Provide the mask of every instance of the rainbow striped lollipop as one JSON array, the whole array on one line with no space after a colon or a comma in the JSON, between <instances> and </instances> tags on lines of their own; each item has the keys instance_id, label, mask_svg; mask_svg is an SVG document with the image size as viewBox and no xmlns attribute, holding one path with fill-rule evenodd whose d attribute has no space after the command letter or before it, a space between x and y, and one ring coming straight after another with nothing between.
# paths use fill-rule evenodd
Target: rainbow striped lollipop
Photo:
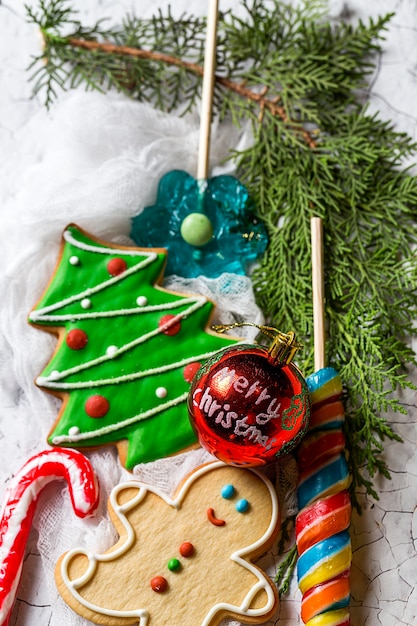
<instances>
[{"instance_id":1,"label":"rainbow striped lollipop","mask_svg":"<svg viewBox=\"0 0 417 626\"><path fill-rule=\"evenodd\" d=\"M315 372L306 379L311 398L312 412L308 431L298 451L298 462L300 473L297 493L299 506L299 511L296 521L296 538L298 553L298 584L302 594L301 617L306 626L348 626L350 622L349 606L350 598L350 572L352 555L349 531L351 512L351 503L348 489L350 481L349 472L344 453L345 441L343 432L344 408L341 400L342 383L339 375L334 368L324 366L324 353L323 278L321 256L321 220L312 218L313 277L315 344Z\"/></svg>"}]
</instances>

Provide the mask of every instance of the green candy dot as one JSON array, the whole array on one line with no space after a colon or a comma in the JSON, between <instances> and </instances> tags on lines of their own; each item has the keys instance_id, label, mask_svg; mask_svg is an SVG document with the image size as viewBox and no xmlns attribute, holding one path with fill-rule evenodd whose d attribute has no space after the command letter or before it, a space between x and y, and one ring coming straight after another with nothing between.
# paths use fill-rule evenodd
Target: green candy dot
<instances>
[{"instance_id":1,"label":"green candy dot","mask_svg":"<svg viewBox=\"0 0 417 626\"><path fill-rule=\"evenodd\" d=\"M180 561L178 559L174 558L173 558L169 560L167 566L170 571L176 571L180 569L181 565Z\"/></svg>"},{"instance_id":2,"label":"green candy dot","mask_svg":"<svg viewBox=\"0 0 417 626\"><path fill-rule=\"evenodd\" d=\"M183 221L180 229L181 235L185 242L195 246L203 246L211 240L213 235L213 227L208 217L202 213L190 213Z\"/></svg>"}]
</instances>

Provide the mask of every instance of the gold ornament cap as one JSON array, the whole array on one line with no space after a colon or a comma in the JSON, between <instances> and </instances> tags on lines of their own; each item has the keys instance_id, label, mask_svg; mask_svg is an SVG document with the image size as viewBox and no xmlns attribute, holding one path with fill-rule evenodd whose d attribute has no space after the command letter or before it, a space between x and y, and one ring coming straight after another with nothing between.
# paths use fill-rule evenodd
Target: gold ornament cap
<instances>
[{"instance_id":1,"label":"gold ornament cap","mask_svg":"<svg viewBox=\"0 0 417 626\"><path fill-rule=\"evenodd\" d=\"M243 322L226 325L216 325L212 326L213 330L221 333L234 328L244 326L251 326L256 328L273 340L271 345L268 350L268 353L272 361L275 361L280 364L287 364L291 363L296 353L303 346L296 341L296 337L294 331L289 331L287 334L282 332L273 327L259 325L249 322Z\"/></svg>"},{"instance_id":2,"label":"gold ornament cap","mask_svg":"<svg viewBox=\"0 0 417 626\"><path fill-rule=\"evenodd\" d=\"M276 361L287 364L291 363L296 353L302 346L296 340L294 331L290 331L287 333L283 333L279 331L276 331L276 335L268 351L271 358Z\"/></svg>"}]
</instances>

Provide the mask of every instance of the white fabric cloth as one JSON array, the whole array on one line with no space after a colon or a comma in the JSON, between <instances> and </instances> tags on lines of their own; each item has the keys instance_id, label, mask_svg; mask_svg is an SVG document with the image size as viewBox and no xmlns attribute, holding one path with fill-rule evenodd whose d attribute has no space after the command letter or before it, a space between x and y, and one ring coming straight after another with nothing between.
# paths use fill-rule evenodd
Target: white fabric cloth
<instances>
[{"instance_id":1,"label":"white fabric cloth","mask_svg":"<svg viewBox=\"0 0 417 626\"><path fill-rule=\"evenodd\" d=\"M198 116L183 118L157 112L149 106L133 102L120 95L72 92L62 98L48 115L43 109L32 119L27 130L38 147L37 160L27 164L18 188L6 202L1 235L2 253L6 269L0 282L3 301L0 313L0 377L5 383L3 392L9 395L14 432L20 432L20 438L11 435L7 451L11 473L18 469L13 463L13 450L24 446L28 456L46 448L46 436L56 418L60 401L36 387L33 381L53 354L56 341L51 335L27 325L27 315L43 292L54 270L63 231L67 223L75 223L96 236L109 241L129 243L130 219L154 201L159 179L166 172L180 166L194 176L198 142ZM38 547L43 561L46 585L53 607L50 626L80 626L86 623L64 604L55 588L54 571L58 559L65 550L82 544L103 552L116 542L116 534L107 514L106 501L112 486L132 476L120 464L115 451L110 447L89 454L101 486L101 503L98 514L89 521L77 519L72 512L66 488L60 483L48 487L47 506L40 506L33 522L39 533ZM216 303L213 323L231 323L239 318L260 324L264 322L262 313L256 303L249 277L225 274L216 279L185 279L178 276L167 276L164 284L168 289L205 294ZM134 475L172 493L187 473L212 456L201 449L135 468ZM216 167L226 157L231 146L250 141L250 132L231 127L219 133L214 126L212 136L213 174L233 172L232 164ZM242 328L235 332L252 342L257 332L252 328ZM25 158L17 150L14 159Z\"/></svg>"}]
</instances>

